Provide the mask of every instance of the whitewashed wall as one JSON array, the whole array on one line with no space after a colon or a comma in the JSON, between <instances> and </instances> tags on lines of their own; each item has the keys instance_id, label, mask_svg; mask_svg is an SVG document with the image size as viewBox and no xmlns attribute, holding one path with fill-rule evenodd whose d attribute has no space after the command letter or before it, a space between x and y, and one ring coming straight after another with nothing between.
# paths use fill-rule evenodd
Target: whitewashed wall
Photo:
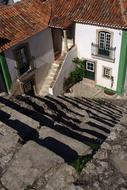
<instances>
[{"instance_id":1,"label":"whitewashed wall","mask_svg":"<svg viewBox=\"0 0 127 190\"><path fill-rule=\"evenodd\" d=\"M63 92L63 86L65 78L69 78L68 77L70 73L71 72L75 69L75 65L72 61L76 56L77 58L77 49L78 48L74 47L66 54L68 55L66 55L61 67L57 77L56 80L57 81L54 81L53 87L49 89L49 93L52 95L57 96Z\"/></svg>"},{"instance_id":2,"label":"whitewashed wall","mask_svg":"<svg viewBox=\"0 0 127 190\"><path fill-rule=\"evenodd\" d=\"M17 76L16 63L14 56L13 50L19 45L27 42L29 44L30 52L31 56L34 58L34 62L36 69L37 67L35 75L36 85L37 91L39 91L39 90L47 73L51 63L54 61L54 56L52 40L51 30L48 28L46 29L30 38L29 38L16 46L13 47L5 51L5 55L6 59L9 69L11 76L11 78L13 82L16 81L18 74Z\"/></svg>"},{"instance_id":3,"label":"whitewashed wall","mask_svg":"<svg viewBox=\"0 0 127 190\"><path fill-rule=\"evenodd\" d=\"M119 67L120 51L121 44L122 32L121 30L117 30L109 28L95 26L82 24L76 23L75 42L77 46L78 51L78 55L81 59L82 58L96 62L95 80L96 84L104 87L111 88L111 80L103 77L103 66L107 67L112 68L112 75L114 78L114 83L112 89L112 90L116 90L117 86L118 70ZM113 43L112 47L116 47L115 57L115 61L114 63L107 61L98 59L91 56L91 44L92 42L96 44L97 42L97 35L96 31L101 29L104 30L104 29L109 31L113 33Z\"/></svg>"}]
</instances>

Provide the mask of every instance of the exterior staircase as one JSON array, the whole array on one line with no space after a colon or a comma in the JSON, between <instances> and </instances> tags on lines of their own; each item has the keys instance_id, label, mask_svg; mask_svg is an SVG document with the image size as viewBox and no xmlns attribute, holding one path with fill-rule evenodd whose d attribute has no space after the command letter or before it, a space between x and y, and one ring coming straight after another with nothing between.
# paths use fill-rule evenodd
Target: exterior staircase
<instances>
[{"instance_id":1,"label":"exterior staircase","mask_svg":"<svg viewBox=\"0 0 127 190\"><path fill-rule=\"evenodd\" d=\"M54 77L55 79L61 66L63 62L64 58L64 56L61 56L59 59L55 60L50 69L46 78L45 79L41 89L39 93L40 96L44 96L49 94L49 90L50 86L54 80Z\"/></svg>"}]
</instances>

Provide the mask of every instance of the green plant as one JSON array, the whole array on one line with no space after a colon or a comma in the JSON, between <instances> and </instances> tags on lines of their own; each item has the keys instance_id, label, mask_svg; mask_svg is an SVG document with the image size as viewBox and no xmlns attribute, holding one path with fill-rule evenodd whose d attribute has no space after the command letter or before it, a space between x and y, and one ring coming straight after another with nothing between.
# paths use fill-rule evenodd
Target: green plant
<instances>
[{"instance_id":1,"label":"green plant","mask_svg":"<svg viewBox=\"0 0 127 190\"><path fill-rule=\"evenodd\" d=\"M32 187L32 185L27 185L25 189L23 190L33 190L36 189Z\"/></svg>"},{"instance_id":2,"label":"green plant","mask_svg":"<svg viewBox=\"0 0 127 190\"><path fill-rule=\"evenodd\" d=\"M114 95L115 93L116 92L112 90L107 88L104 88L104 93L108 95Z\"/></svg>"},{"instance_id":3,"label":"green plant","mask_svg":"<svg viewBox=\"0 0 127 190\"><path fill-rule=\"evenodd\" d=\"M88 162L92 159L94 154L97 152L100 147L100 145L98 144L90 144L89 146L91 147L92 151L92 153L85 156L80 156L75 160L69 163L70 165L74 167L79 174L81 173L82 169L86 166L87 162ZM100 139L97 140L100 141ZM101 141L100 143L102 143Z\"/></svg>"},{"instance_id":4,"label":"green plant","mask_svg":"<svg viewBox=\"0 0 127 190\"><path fill-rule=\"evenodd\" d=\"M92 154L90 154L83 157L80 157L77 159L71 162L70 165L74 167L76 171L80 174L83 168L85 167L86 163L92 159Z\"/></svg>"},{"instance_id":5,"label":"green plant","mask_svg":"<svg viewBox=\"0 0 127 190\"><path fill-rule=\"evenodd\" d=\"M64 85L64 91L66 91L72 86L83 79L84 76L85 78L85 64L84 60L78 58L74 58L73 60L73 64L74 63L76 68L75 69L75 70L71 72L69 77L65 80Z\"/></svg>"}]
</instances>

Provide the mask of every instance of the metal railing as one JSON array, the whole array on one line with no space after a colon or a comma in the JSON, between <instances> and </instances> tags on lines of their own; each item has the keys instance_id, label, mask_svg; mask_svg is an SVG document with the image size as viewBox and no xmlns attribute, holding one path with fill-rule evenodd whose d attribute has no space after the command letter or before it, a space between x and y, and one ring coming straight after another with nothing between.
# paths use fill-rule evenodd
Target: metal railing
<instances>
[{"instance_id":1,"label":"metal railing","mask_svg":"<svg viewBox=\"0 0 127 190\"><path fill-rule=\"evenodd\" d=\"M92 56L93 56L101 58L109 59L110 60L115 61L115 57L116 47L111 47L107 50L100 49L98 44L96 44L92 43L91 46L91 52Z\"/></svg>"}]
</instances>

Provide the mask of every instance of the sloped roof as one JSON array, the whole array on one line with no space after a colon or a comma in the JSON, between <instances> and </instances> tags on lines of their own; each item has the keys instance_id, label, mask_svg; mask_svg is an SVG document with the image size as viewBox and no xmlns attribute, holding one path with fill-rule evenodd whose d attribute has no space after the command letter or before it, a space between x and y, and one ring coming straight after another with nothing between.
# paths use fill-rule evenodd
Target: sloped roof
<instances>
[{"instance_id":1,"label":"sloped roof","mask_svg":"<svg viewBox=\"0 0 127 190\"><path fill-rule=\"evenodd\" d=\"M70 25L73 21L89 24L102 25L111 27L116 28L127 28L127 0L52 0L52 14L49 25L52 27L65 28Z\"/></svg>"},{"instance_id":2,"label":"sloped roof","mask_svg":"<svg viewBox=\"0 0 127 190\"><path fill-rule=\"evenodd\" d=\"M23 0L13 5L6 5L0 6L0 52L26 39L48 27L48 26L58 28L66 28L74 22L78 22L82 23L89 24L104 26L121 29L127 29L127 0Z\"/></svg>"},{"instance_id":3,"label":"sloped roof","mask_svg":"<svg viewBox=\"0 0 127 190\"><path fill-rule=\"evenodd\" d=\"M13 5L10 5L0 6L0 52L26 39L39 32L48 27L48 25L51 13L51 6L50 2L46 1L45 2L38 0L24 0L21 2L17 3Z\"/></svg>"}]
</instances>

